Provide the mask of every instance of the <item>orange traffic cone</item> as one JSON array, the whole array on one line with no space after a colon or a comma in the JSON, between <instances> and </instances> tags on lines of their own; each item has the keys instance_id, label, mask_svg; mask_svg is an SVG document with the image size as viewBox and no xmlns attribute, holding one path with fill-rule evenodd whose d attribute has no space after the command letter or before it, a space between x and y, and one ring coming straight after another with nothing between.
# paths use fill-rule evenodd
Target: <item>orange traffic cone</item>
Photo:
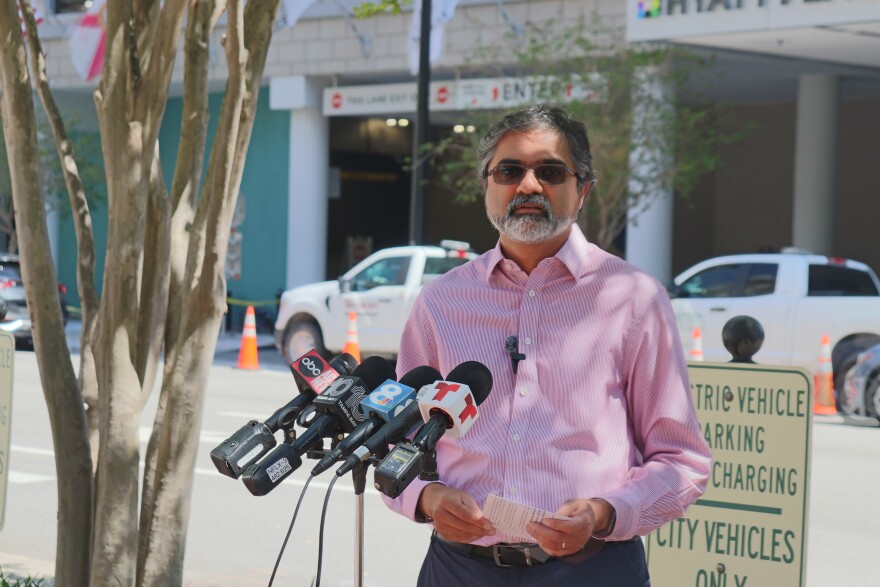
<instances>
[{"instance_id":1,"label":"orange traffic cone","mask_svg":"<svg viewBox=\"0 0 880 587\"><path fill-rule=\"evenodd\" d=\"M704 361L702 337L701 329L698 327L694 327L692 334L692 347L690 353L690 361Z\"/></svg>"},{"instance_id":2,"label":"orange traffic cone","mask_svg":"<svg viewBox=\"0 0 880 587\"><path fill-rule=\"evenodd\" d=\"M813 414L832 415L837 413L834 395L834 384L832 364L830 337L826 333L821 339L821 353L819 359L819 371L815 375L814 399Z\"/></svg>"},{"instance_id":3,"label":"orange traffic cone","mask_svg":"<svg viewBox=\"0 0 880 587\"><path fill-rule=\"evenodd\" d=\"M357 313L351 310L348 314L349 325L347 332L346 342L343 349L343 353L347 353L351 355L360 363L361 359L360 355L357 330Z\"/></svg>"},{"instance_id":4,"label":"orange traffic cone","mask_svg":"<svg viewBox=\"0 0 880 587\"><path fill-rule=\"evenodd\" d=\"M254 306L248 306L246 312L237 367L240 369L254 370L259 369L255 317Z\"/></svg>"}]
</instances>

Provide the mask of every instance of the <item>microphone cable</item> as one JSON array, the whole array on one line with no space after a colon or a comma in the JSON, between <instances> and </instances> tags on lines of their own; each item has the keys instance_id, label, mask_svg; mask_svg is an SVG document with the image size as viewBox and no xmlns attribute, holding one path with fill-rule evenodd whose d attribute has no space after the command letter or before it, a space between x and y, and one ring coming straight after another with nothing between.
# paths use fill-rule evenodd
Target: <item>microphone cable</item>
<instances>
[{"instance_id":1,"label":"microphone cable","mask_svg":"<svg viewBox=\"0 0 880 587\"><path fill-rule=\"evenodd\" d=\"M306 481L298 501L288 530L283 542L272 572L268 586L268 587L272 587L278 568L293 528L306 491L313 477L311 475Z\"/></svg>"},{"instance_id":2,"label":"microphone cable","mask_svg":"<svg viewBox=\"0 0 880 587\"><path fill-rule=\"evenodd\" d=\"M320 587L321 573L322 569L323 545L325 522L329 499L334 486L339 477L334 476L329 484L324 500L319 529L319 546L318 553L317 572L314 587Z\"/></svg>"}]
</instances>

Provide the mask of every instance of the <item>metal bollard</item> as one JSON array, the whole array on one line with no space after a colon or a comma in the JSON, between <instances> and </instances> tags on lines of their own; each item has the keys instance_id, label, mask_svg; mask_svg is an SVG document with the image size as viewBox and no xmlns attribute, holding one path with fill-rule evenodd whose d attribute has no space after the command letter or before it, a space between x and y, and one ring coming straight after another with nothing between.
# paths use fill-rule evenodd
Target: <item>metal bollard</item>
<instances>
[{"instance_id":1,"label":"metal bollard","mask_svg":"<svg viewBox=\"0 0 880 587\"><path fill-rule=\"evenodd\" d=\"M722 330L722 340L725 347L732 356L731 363L756 363L751 359L761 348L764 338L763 328L759 322L751 316L741 315L732 318L725 324Z\"/></svg>"}]
</instances>

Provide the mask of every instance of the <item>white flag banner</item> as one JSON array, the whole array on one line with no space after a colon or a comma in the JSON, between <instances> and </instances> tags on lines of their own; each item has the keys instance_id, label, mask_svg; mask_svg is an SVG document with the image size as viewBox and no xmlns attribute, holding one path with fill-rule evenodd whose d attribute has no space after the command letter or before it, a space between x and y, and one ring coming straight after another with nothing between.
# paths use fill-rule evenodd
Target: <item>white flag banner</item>
<instances>
[{"instance_id":1,"label":"white flag banner","mask_svg":"<svg viewBox=\"0 0 880 587\"><path fill-rule=\"evenodd\" d=\"M282 0L276 24L278 29L292 28L304 13L316 0Z\"/></svg>"},{"instance_id":2,"label":"white flag banner","mask_svg":"<svg viewBox=\"0 0 880 587\"><path fill-rule=\"evenodd\" d=\"M429 63L433 64L442 54L444 26L452 19L459 0L432 0L432 6L431 31L429 53ZM420 49L422 0L414 0L414 6L409 39L408 53L410 67L410 71L413 75L418 74Z\"/></svg>"},{"instance_id":3,"label":"white flag banner","mask_svg":"<svg viewBox=\"0 0 880 587\"><path fill-rule=\"evenodd\" d=\"M76 70L82 79L88 81L98 76L102 72L106 45L105 14L106 7L105 0L94 0L86 13L79 19L69 39L70 55Z\"/></svg>"}]
</instances>

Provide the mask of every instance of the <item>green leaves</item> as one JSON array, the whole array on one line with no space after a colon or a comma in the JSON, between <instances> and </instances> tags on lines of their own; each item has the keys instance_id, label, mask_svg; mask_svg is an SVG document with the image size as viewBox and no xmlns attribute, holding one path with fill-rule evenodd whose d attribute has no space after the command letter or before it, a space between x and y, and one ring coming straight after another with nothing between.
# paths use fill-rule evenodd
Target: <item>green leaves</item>
<instances>
[{"instance_id":1,"label":"green leaves","mask_svg":"<svg viewBox=\"0 0 880 587\"><path fill-rule=\"evenodd\" d=\"M400 13L403 5L411 4L413 0L381 0L378 2L371 2L362 4L354 7L353 11L356 18L361 19L371 17L382 13L389 12L396 15Z\"/></svg>"}]
</instances>

